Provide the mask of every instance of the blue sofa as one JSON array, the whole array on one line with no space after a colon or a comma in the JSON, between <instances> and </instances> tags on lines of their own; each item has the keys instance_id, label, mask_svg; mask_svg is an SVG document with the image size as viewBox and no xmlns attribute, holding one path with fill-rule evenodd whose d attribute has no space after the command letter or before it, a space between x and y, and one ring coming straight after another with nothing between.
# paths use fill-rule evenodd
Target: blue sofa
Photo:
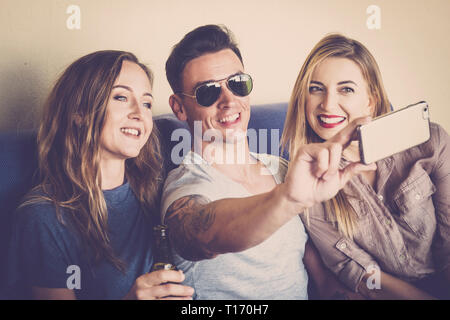
<instances>
[{"instance_id":1,"label":"blue sofa","mask_svg":"<svg viewBox=\"0 0 450 320\"><path fill-rule=\"evenodd\" d=\"M7 251L11 228L11 223L13 212L25 194L33 185L36 181L37 156L36 143L36 132L20 132L18 133L0 133L0 281L0 299L6 296L4 290ZM257 130L260 140L257 147L253 147L250 151L278 154L279 150L271 150L271 129L278 129L280 137L282 132L287 109L287 103L271 104L252 106L249 127ZM172 148L180 141L171 141L172 132L178 128L187 128L187 124L178 120L172 113L154 117L155 124L161 133L162 150L165 156L165 167L168 172L178 164L173 163L170 156Z\"/></svg>"}]
</instances>

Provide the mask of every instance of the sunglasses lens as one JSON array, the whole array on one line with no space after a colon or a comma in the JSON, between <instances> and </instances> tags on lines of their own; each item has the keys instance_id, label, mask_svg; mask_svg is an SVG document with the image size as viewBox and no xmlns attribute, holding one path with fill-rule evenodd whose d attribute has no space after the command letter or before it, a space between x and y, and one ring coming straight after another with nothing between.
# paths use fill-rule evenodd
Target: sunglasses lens
<instances>
[{"instance_id":1,"label":"sunglasses lens","mask_svg":"<svg viewBox=\"0 0 450 320\"><path fill-rule=\"evenodd\" d=\"M220 84L205 84L205 85L198 87L196 91L196 97L198 104L199 104L206 107L212 105L219 98L221 91L221 89Z\"/></svg>"},{"instance_id":2,"label":"sunglasses lens","mask_svg":"<svg viewBox=\"0 0 450 320\"><path fill-rule=\"evenodd\" d=\"M228 86L233 93L239 96L246 96L250 94L253 88L253 84L252 79L250 75L244 74L240 74L233 77L228 80Z\"/></svg>"}]
</instances>

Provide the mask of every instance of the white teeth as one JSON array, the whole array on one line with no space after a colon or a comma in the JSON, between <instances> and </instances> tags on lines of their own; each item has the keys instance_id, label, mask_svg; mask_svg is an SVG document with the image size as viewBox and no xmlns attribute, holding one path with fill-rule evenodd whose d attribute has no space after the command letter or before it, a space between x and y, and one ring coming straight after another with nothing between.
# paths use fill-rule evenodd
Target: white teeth
<instances>
[{"instance_id":1,"label":"white teeth","mask_svg":"<svg viewBox=\"0 0 450 320\"><path fill-rule=\"evenodd\" d=\"M337 117L329 118L321 116L320 115L320 120L325 123L329 124L333 124L338 123L346 119L344 118L346 117Z\"/></svg>"},{"instance_id":2,"label":"white teeth","mask_svg":"<svg viewBox=\"0 0 450 320\"><path fill-rule=\"evenodd\" d=\"M239 116L239 113L235 114L221 119L219 121L220 123L231 122L235 121Z\"/></svg>"},{"instance_id":3,"label":"white teeth","mask_svg":"<svg viewBox=\"0 0 450 320\"><path fill-rule=\"evenodd\" d=\"M132 135L139 136L140 134L139 130L130 128L121 128L121 131L124 133L130 134Z\"/></svg>"}]
</instances>

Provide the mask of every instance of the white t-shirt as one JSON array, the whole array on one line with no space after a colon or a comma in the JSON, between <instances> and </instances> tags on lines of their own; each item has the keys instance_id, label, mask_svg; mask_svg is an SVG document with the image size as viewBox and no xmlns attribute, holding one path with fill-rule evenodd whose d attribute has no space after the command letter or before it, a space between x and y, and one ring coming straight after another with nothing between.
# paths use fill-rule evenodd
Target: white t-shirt
<instances>
[{"instance_id":1,"label":"white t-shirt","mask_svg":"<svg viewBox=\"0 0 450 320\"><path fill-rule=\"evenodd\" d=\"M185 273L186 279L183 283L195 289L194 299L206 300L221 299L227 300L232 299L308 299L307 288L308 276L302 261L307 237L303 224L297 215L267 239L255 247L236 253L228 253L219 255L215 258L201 261L187 261L175 253L174 257L177 267ZM240 184L235 182L211 166L196 153L190 152L179 167L170 172L165 183L162 199L162 222L168 208L174 201L185 196L194 195L202 195L213 201L228 198L239 198L253 196ZM277 184L282 183L287 171L287 160L271 155L250 153L253 157L261 161L272 174Z\"/></svg>"}]
</instances>

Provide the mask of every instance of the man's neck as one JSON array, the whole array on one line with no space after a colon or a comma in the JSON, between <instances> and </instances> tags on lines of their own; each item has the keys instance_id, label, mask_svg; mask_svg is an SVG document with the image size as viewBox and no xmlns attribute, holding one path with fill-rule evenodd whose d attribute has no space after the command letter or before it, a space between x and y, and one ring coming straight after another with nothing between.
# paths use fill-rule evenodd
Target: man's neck
<instances>
[{"instance_id":1,"label":"man's neck","mask_svg":"<svg viewBox=\"0 0 450 320\"><path fill-rule=\"evenodd\" d=\"M250 175L250 173L257 161L250 153L248 144L246 139L233 143L212 143L203 141L201 151L202 158L212 166L226 175L232 177L245 177ZM193 152L198 151L193 148Z\"/></svg>"}]
</instances>

